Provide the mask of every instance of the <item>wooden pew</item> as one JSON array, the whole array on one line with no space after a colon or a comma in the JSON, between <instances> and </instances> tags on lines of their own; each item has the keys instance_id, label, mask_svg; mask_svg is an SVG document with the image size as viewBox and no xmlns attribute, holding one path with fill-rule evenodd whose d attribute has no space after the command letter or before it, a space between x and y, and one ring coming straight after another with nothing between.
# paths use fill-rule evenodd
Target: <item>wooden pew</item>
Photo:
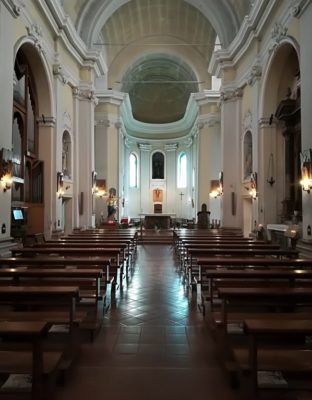
<instances>
[{"instance_id":1,"label":"wooden pew","mask_svg":"<svg viewBox=\"0 0 312 400\"><path fill-rule=\"evenodd\" d=\"M302 286L303 283L312 286L312 270L302 270L286 267L288 268L270 269L255 269L251 268L239 269L226 269L222 268L206 270L205 273L206 280L208 287L208 291L201 290L201 294L203 311L205 315L205 301L209 299L212 311L214 305L213 303L216 291L221 287L228 286L229 284L234 287L245 287L248 285L253 287L266 286L275 286L278 281L283 286L293 287L297 285ZM217 313L213 313L213 320L216 321L221 320Z\"/></svg>"},{"instance_id":2,"label":"wooden pew","mask_svg":"<svg viewBox=\"0 0 312 400\"><path fill-rule=\"evenodd\" d=\"M111 265L111 256L87 257L62 257L38 256L36 257L0 257L0 268L11 266L17 267L22 266L30 266L33 268L37 267L40 268L51 267L60 268L64 267L71 268L73 267L78 268L100 268L105 276L107 283L111 283L116 275L117 270L117 266Z\"/></svg>"},{"instance_id":3,"label":"wooden pew","mask_svg":"<svg viewBox=\"0 0 312 400\"><path fill-rule=\"evenodd\" d=\"M249 287L245 288L240 287L222 288L222 287L218 289L218 294L221 300L221 324L226 327L227 319L228 307L234 303L237 304L249 304L247 305L256 304L268 304L274 306L295 306L300 303L306 306L312 306L312 287L266 287L262 288L256 287Z\"/></svg>"},{"instance_id":4,"label":"wooden pew","mask_svg":"<svg viewBox=\"0 0 312 400\"><path fill-rule=\"evenodd\" d=\"M0 337L8 341L12 338L17 338L21 341L30 343L32 347L30 350L11 350L0 349L0 374L13 374L20 373L32 375L31 394L32 400L42 400L48 398L51 386L44 385L46 381L51 380L52 375L55 374L61 362L62 353L58 352L49 352L43 351L43 340L47 335L50 325L49 323L40 321L34 322L14 322L0 321ZM0 397L4 390L4 389L0 391Z\"/></svg>"},{"instance_id":5,"label":"wooden pew","mask_svg":"<svg viewBox=\"0 0 312 400\"><path fill-rule=\"evenodd\" d=\"M235 248L215 248L201 249L191 247L188 249L189 259L188 263L184 267L184 273L188 278L190 285L193 281L193 276L198 274L196 270L200 262L202 266L202 260L205 258L211 258L216 257L216 259L220 260L228 258L230 261L232 257L244 259L245 258L249 258L266 257L270 259L277 257L297 258L299 253L297 250L290 249L258 248L243 248L239 249Z\"/></svg>"},{"instance_id":6,"label":"wooden pew","mask_svg":"<svg viewBox=\"0 0 312 400\"><path fill-rule=\"evenodd\" d=\"M48 316L45 311L62 311L62 318L64 318L64 314L67 313L66 323L68 324L69 329L66 334L66 340L59 344L64 352L66 359L62 365L63 370L68 369L77 356L79 347L77 322L79 318L76 314L76 305L79 300L79 288L75 286L21 286L0 286L0 303L2 319L3 310L6 317L9 317L9 310L11 314L17 310L25 310L29 313L29 310L41 312L42 318L38 316L38 320L46 322L53 323L54 316L50 314L51 320L47 321ZM27 322L27 319L22 317L22 311L19 311L22 320ZM14 317L10 321L17 321Z\"/></svg>"},{"instance_id":7,"label":"wooden pew","mask_svg":"<svg viewBox=\"0 0 312 400\"><path fill-rule=\"evenodd\" d=\"M132 250L131 240L120 239L100 240L82 240L77 241L77 239L73 240L64 240L57 241L47 241L42 244L36 244L30 247L33 248L76 248L80 249L91 248L89 249L98 248L121 248L122 255L120 263L125 263L126 267L126 274L128 277L128 271L132 264L133 248Z\"/></svg>"},{"instance_id":8,"label":"wooden pew","mask_svg":"<svg viewBox=\"0 0 312 400\"><path fill-rule=\"evenodd\" d=\"M256 399L258 396L259 385L258 384L258 371L278 371L285 372L289 374L295 373L298 381L298 373L312 373L312 362L311 364L312 352L311 347L303 344L295 346L292 344L287 346L287 339L312 334L312 319L305 320L289 319L284 320L274 319L264 319L266 320L253 319L244 321L244 331L248 338L248 347L233 348L234 357L247 382L246 398ZM266 339L266 345L263 346L262 339ZM299 387L302 388L302 379ZM290 389L287 385L285 389ZM291 389L295 389L292 385Z\"/></svg>"},{"instance_id":9,"label":"wooden pew","mask_svg":"<svg viewBox=\"0 0 312 400\"><path fill-rule=\"evenodd\" d=\"M122 282L123 267L121 263L120 258L121 254L124 249L122 247L104 248L77 248L73 247L67 248L54 247L48 248L28 248L12 249L11 251L13 256L26 257L33 257L46 255L56 255L66 257L108 257L112 260L116 260L116 264L120 271L120 281Z\"/></svg>"}]
</instances>

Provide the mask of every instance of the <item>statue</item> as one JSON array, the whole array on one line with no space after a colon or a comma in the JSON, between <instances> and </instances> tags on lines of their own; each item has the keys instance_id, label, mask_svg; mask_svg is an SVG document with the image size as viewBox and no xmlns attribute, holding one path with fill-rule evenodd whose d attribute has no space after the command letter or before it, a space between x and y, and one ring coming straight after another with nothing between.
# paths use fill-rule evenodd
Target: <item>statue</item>
<instances>
[{"instance_id":1,"label":"statue","mask_svg":"<svg viewBox=\"0 0 312 400\"><path fill-rule=\"evenodd\" d=\"M114 221L115 219L116 214L117 210L117 202L118 198L116 196L116 189L114 188L110 188L109 191L109 196L107 202L107 219L110 220Z\"/></svg>"},{"instance_id":2,"label":"statue","mask_svg":"<svg viewBox=\"0 0 312 400\"><path fill-rule=\"evenodd\" d=\"M201 207L201 211L197 213L198 220L197 221L197 227L201 229L208 229L210 226L210 222L209 218L210 214L210 211L207 211L207 206L204 202Z\"/></svg>"}]
</instances>

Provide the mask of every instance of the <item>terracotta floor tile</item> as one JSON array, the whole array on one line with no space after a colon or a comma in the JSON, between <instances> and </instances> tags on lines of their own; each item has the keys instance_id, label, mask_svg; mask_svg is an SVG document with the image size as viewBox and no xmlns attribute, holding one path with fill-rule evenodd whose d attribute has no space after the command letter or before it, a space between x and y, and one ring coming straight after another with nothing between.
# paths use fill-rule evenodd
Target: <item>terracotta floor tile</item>
<instances>
[{"instance_id":1,"label":"terracotta floor tile","mask_svg":"<svg viewBox=\"0 0 312 400\"><path fill-rule=\"evenodd\" d=\"M157 400L161 399L184 400L241 400L238 392L231 389L218 363L214 342L201 313L198 309L196 299L183 284L179 272L179 266L176 262L172 246L147 245L139 246L135 267L128 280L124 279L122 287L116 290L116 298L104 317L103 325L94 342L83 345L81 357L64 386L57 388L56 400L104 400Z\"/></svg>"}]
</instances>

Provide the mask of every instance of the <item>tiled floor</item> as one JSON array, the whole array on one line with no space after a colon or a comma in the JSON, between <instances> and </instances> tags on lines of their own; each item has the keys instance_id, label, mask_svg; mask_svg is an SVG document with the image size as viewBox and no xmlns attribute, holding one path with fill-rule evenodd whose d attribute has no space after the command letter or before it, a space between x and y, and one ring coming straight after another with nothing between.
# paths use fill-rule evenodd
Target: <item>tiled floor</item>
<instances>
[{"instance_id":1,"label":"tiled floor","mask_svg":"<svg viewBox=\"0 0 312 400\"><path fill-rule=\"evenodd\" d=\"M108 399L113 400L157 400L162 399L195 400L239 400L238 393L232 390L226 381L216 358L214 343L192 296L184 287L177 272L172 247L165 245L146 245L139 247L136 265L132 277L116 295L116 305L107 312L102 329L93 344L84 344L82 357L64 386L57 391L56 400L92 400Z\"/></svg>"}]
</instances>

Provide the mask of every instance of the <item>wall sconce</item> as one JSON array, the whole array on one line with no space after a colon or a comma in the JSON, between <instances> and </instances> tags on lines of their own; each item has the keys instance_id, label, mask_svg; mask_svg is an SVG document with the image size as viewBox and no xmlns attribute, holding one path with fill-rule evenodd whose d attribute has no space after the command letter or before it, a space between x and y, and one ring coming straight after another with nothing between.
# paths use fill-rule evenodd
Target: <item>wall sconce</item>
<instances>
[{"instance_id":1,"label":"wall sconce","mask_svg":"<svg viewBox=\"0 0 312 400\"><path fill-rule=\"evenodd\" d=\"M210 185L211 185L209 196L213 198L215 198L219 197L223 195L223 172L220 172L219 176L219 180L212 180Z\"/></svg>"},{"instance_id":2,"label":"wall sconce","mask_svg":"<svg viewBox=\"0 0 312 400\"><path fill-rule=\"evenodd\" d=\"M1 181L1 185L3 188L3 192L5 192L10 189L12 188L13 183L13 179L11 174L7 174L3 176L2 177L0 181Z\"/></svg>"},{"instance_id":3,"label":"wall sconce","mask_svg":"<svg viewBox=\"0 0 312 400\"><path fill-rule=\"evenodd\" d=\"M12 188L13 183L13 179L12 175L13 171L12 154L12 151L7 149L2 148L0 152L0 182L4 192L8 191L7 190Z\"/></svg>"},{"instance_id":4,"label":"wall sconce","mask_svg":"<svg viewBox=\"0 0 312 400\"><path fill-rule=\"evenodd\" d=\"M257 174L256 172L252 172L250 176L250 187L245 187L249 192L249 193L253 200L254 200L258 197L257 186Z\"/></svg>"},{"instance_id":5,"label":"wall sconce","mask_svg":"<svg viewBox=\"0 0 312 400\"><path fill-rule=\"evenodd\" d=\"M267 181L272 187L275 182L274 177L274 160L273 153L271 153L269 159L268 169L267 176Z\"/></svg>"},{"instance_id":6,"label":"wall sconce","mask_svg":"<svg viewBox=\"0 0 312 400\"><path fill-rule=\"evenodd\" d=\"M302 187L302 190L307 192L308 194L312 188L312 149L310 149L305 151L300 154L301 164L301 179L300 183Z\"/></svg>"},{"instance_id":7,"label":"wall sconce","mask_svg":"<svg viewBox=\"0 0 312 400\"><path fill-rule=\"evenodd\" d=\"M92 171L91 182L92 187L91 191L92 189L92 194L96 194L97 190L96 181L97 173L96 171Z\"/></svg>"},{"instance_id":8,"label":"wall sconce","mask_svg":"<svg viewBox=\"0 0 312 400\"><path fill-rule=\"evenodd\" d=\"M64 189L63 173L61 172L57 172L57 194L59 199L63 197L65 192Z\"/></svg>"}]
</instances>

